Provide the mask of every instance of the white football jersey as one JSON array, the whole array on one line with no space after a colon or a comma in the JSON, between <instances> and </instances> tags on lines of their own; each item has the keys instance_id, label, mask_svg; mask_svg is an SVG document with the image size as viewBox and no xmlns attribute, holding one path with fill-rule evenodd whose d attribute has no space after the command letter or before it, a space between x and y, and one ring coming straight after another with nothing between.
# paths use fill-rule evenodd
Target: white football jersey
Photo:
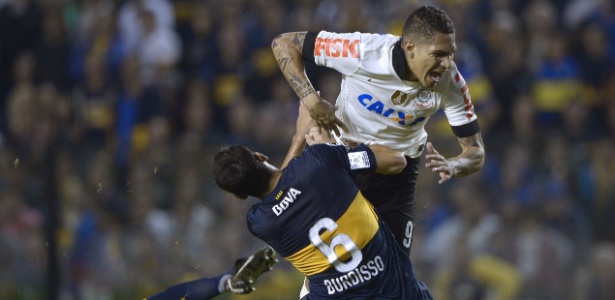
<instances>
[{"instance_id":1,"label":"white football jersey","mask_svg":"<svg viewBox=\"0 0 615 300\"><path fill-rule=\"evenodd\" d=\"M339 108L336 114L348 127L348 131L342 134L341 139L385 145L410 157L416 157L421 154L427 139L427 134L424 128L427 120L441 108L444 112L450 125L456 127L473 122L476 118L466 83L454 64L441 78L434 89L426 89L418 82L402 80L396 71L395 65L399 68L405 68L405 59L399 43L400 37L388 34L348 33L335 33L320 31L316 37L308 35L305 42L311 44L304 48L304 57L307 49L312 50L311 43L314 42L313 46L314 62L318 65L335 69L342 74L341 90L336 102Z\"/></svg>"}]
</instances>

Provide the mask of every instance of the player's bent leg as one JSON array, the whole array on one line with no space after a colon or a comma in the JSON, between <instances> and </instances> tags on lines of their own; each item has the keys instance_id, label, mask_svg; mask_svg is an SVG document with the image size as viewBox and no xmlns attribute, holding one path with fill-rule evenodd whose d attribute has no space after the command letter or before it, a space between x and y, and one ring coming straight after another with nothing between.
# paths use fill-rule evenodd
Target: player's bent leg
<instances>
[{"instance_id":1,"label":"player's bent leg","mask_svg":"<svg viewBox=\"0 0 615 300\"><path fill-rule=\"evenodd\" d=\"M266 246L247 258L238 260L235 265L233 273L226 284L229 291L240 294L248 293L255 289L253 285L260 275L271 270L274 264L278 261L276 257L276 252L271 247Z\"/></svg>"}]
</instances>

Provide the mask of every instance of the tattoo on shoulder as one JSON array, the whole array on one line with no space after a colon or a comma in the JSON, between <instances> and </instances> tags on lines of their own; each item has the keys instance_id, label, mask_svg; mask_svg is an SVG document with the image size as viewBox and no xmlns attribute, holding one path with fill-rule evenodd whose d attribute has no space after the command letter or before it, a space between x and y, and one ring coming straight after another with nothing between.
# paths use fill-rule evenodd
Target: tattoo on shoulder
<instances>
[{"instance_id":1,"label":"tattoo on shoulder","mask_svg":"<svg viewBox=\"0 0 615 300\"><path fill-rule=\"evenodd\" d=\"M299 98L302 99L315 91L314 89L307 79L304 73L304 66L300 56L305 38L307 32L298 32L293 34L285 34L276 38L272 44L272 49L277 62L283 74ZM281 42L277 42L279 38Z\"/></svg>"},{"instance_id":2,"label":"tattoo on shoulder","mask_svg":"<svg viewBox=\"0 0 615 300\"><path fill-rule=\"evenodd\" d=\"M295 35L293 39L293 45L294 45L300 48L303 47L304 39L305 41L306 32L300 32L296 34Z\"/></svg>"},{"instance_id":3,"label":"tattoo on shoulder","mask_svg":"<svg viewBox=\"0 0 615 300\"><path fill-rule=\"evenodd\" d=\"M291 63L292 59L293 58L288 57L285 57L280 55L279 58L276 59L279 66L283 73L284 71L285 73L287 66ZM277 51L280 52L277 49L273 51Z\"/></svg>"}]
</instances>

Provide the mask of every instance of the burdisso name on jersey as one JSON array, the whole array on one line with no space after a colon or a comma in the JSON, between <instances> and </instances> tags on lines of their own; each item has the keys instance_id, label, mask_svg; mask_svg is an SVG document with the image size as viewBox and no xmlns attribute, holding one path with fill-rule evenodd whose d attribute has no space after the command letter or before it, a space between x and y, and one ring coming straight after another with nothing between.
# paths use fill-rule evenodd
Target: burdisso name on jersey
<instances>
[{"instance_id":1,"label":"burdisso name on jersey","mask_svg":"<svg viewBox=\"0 0 615 300\"><path fill-rule=\"evenodd\" d=\"M384 262L380 256L376 256L375 258L361 265L345 274L344 275L324 280L323 282L327 288L328 294L332 295L336 293L344 291L355 286L371 280L380 274L385 270Z\"/></svg>"}]
</instances>

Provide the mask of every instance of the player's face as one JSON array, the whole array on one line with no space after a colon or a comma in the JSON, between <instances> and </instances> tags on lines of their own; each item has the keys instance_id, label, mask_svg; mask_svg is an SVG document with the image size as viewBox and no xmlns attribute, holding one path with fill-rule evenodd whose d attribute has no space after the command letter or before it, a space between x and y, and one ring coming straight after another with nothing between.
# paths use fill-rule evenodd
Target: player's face
<instances>
[{"instance_id":1,"label":"player's face","mask_svg":"<svg viewBox=\"0 0 615 300\"><path fill-rule=\"evenodd\" d=\"M438 33L430 40L419 42L415 44L406 40L403 46L406 56L408 66L412 74L409 80L418 81L426 88L433 88L442 79L443 73L451 67L453 59L453 55L456 50L455 38L455 34L444 34Z\"/></svg>"}]
</instances>

